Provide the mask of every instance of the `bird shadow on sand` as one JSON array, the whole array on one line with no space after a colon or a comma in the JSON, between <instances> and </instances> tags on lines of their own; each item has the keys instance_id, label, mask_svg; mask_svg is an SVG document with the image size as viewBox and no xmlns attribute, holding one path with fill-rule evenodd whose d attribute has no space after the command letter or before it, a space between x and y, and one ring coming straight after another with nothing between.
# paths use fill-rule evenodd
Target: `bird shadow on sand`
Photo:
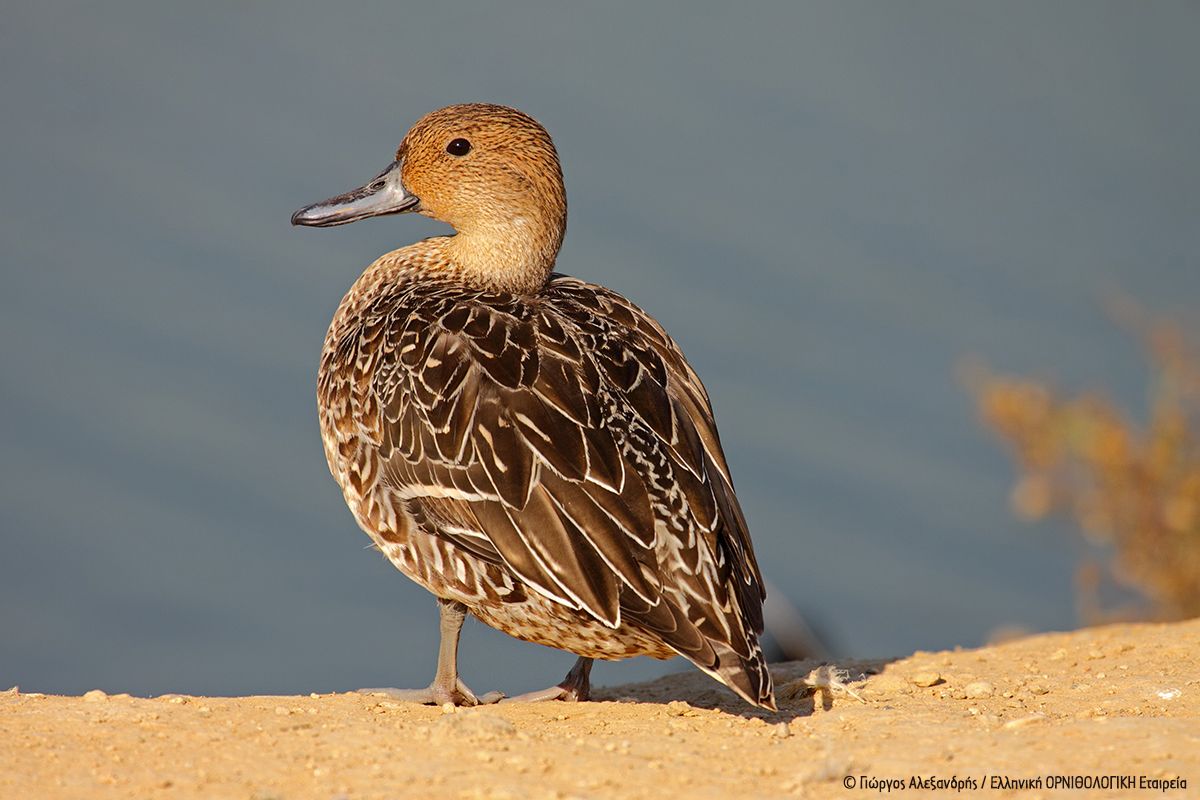
<instances>
[{"instance_id":1,"label":"bird shadow on sand","mask_svg":"<svg viewBox=\"0 0 1200 800\"><path fill-rule=\"evenodd\" d=\"M705 674L695 670L671 674L651 681L593 689L592 701L652 703L669 705L669 712L687 713L687 706L699 709L715 709L732 715L775 723L812 715L818 708L827 712L837 703L856 703L865 702L857 695L867 677L880 672L895 659L878 659L868 660L843 659L831 661L811 660L783 662L770 665L779 711L775 712L752 706Z\"/></svg>"}]
</instances>

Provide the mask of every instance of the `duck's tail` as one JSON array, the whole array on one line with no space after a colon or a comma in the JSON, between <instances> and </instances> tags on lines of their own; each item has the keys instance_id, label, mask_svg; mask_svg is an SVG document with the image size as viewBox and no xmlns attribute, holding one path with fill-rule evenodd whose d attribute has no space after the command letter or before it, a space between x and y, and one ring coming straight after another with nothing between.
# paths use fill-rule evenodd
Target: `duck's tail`
<instances>
[{"instance_id":1,"label":"duck's tail","mask_svg":"<svg viewBox=\"0 0 1200 800\"><path fill-rule=\"evenodd\" d=\"M752 643L750 657L743 657L727 646L712 643L717 656L717 663L713 665L703 664L690 658L699 668L727 686L749 703L773 711L778 711L774 695L772 679L761 648L756 640Z\"/></svg>"}]
</instances>

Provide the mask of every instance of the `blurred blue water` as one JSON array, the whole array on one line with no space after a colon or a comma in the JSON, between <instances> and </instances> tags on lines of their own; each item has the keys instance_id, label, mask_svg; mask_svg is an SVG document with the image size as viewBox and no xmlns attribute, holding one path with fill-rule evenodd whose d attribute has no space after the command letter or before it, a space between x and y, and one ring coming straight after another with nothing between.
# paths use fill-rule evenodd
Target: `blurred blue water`
<instances>
[{"instance_id":1,"label":"blurred blue water","mask_svg":"<svg viewBox=\"0 0 1200 800\"><path fill-rule=\"evenodd\" d=\"M848 653L873 656L978 642L996 625L1073 626L1070 540L1051 526L1021 528L1007 514L1008 462L978 426L954 372L960 356L979 353L1004 369L1053 375L1067 386L1104 385L1138 407L1145 378L1135 346L1102 313L1102 291L1120 285L1156 310L1186 312L1200 300L1200 94L1200 10L1193 4L693 4L671 10L615 3L572 10L550 3L339 6L328 3L68 5L10 3L1 29L0 236L0 684L50 691L296 692L427 681L436 633L432 599L367 550L326 470L315 425L314 374L324 329L345 288L377 253L442 230L432 222L400 217L323 232L288 228L290 211L375 175L415 118L451 101L482 100L514 104L542 119L557 140L567 179L572 218L559 269L623 290L672 330L707 383L767 575ZM478 689L529 690L561 677L571 658L474 627L464 637L465 677ZM602 683L650 676L673 666L641 661L600 669Z\"/></svg>"}]
</instances>

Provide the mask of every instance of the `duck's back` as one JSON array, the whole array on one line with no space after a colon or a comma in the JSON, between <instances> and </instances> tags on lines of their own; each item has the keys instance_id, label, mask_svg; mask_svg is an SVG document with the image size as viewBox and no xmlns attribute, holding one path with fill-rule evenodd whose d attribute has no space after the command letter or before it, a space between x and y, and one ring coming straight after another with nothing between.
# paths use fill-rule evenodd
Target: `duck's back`
<instances>
[{"instance_id":1,"label":"duck's back","mask_svg":"<svg viewBox=\"0 0 1200 800\"><path fill-rule=\"evenodd\" d=\"M757 640L762 628L763 585L719 441L706 391L674 342L646 313L613 291L557 274L535 296L473 290L397 259L369 269L342 303L327 337L320 368L318 399L327 459L359 522L397 566L437 595L462 601L481 619L511 634L592 657L682 654L754 702L771 698L770 681Z\"/></svg>"}]
</instances>

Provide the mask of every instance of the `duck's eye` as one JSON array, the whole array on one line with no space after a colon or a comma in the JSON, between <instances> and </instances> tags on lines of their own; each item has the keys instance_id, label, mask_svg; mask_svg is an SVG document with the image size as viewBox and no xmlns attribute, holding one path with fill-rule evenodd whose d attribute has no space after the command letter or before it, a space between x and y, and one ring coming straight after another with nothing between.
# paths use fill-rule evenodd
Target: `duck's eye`
<instances>
[{"instance_id":1,"label":"duck's eye","mask_svg":"<svg viewBox=\"0 0 1200 800\"><path fill-rule=\"evenodd\" d=\"M446 147L446 151L450 154L459 157L464 156L469 153L472 147L471 143L467 139L461 138L457 138L450 141Z\"/></svg>"}]
</instances>

